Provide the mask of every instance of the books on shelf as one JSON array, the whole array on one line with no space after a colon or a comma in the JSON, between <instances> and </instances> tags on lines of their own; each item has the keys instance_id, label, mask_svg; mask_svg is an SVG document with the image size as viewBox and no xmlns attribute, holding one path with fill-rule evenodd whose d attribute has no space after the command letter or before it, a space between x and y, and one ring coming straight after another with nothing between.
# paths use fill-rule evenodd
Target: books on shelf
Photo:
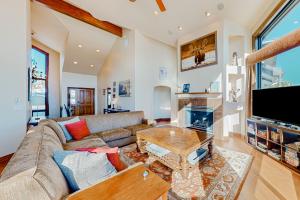
<instances>
[{"instance_id":1,"label":"books on shelf","mask_svg":"<svg viewBox=\"0 0 300 200\"><path fill-rule=\"evenodd\" d=\"M300 162L297 151L290 149L286 148L286 149L284 153L285 161L289 164L295 167L296 167L300 166Z\"/></svg>"},{"instance_id":2,"label":"books on shelf","mask_svg":"<svg viewBox=\"0 0 300 200\"><path fill-rule=\"evenodd\" d=\"M255 125L252 123L248 123L247 130L248 133L255 135Z\"/></svg>"},{"instance_id":3,"label":"books on shelf","mask_svg":"<svg viewBox=\"0 0 300 200\"><path fill-rule=\"evenodd\" d=\"M281 160L280 150L278 149L272 149L268 151L268 155L277 160Z\"/></svg>"}]
</instances>

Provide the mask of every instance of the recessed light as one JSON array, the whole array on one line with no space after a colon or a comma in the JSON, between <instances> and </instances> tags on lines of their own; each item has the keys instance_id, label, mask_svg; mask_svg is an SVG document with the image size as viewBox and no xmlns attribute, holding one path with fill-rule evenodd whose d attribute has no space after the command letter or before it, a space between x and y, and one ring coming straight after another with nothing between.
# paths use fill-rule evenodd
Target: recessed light
<instances>
[{"instance_id":1,"label":"recessed light","mask_svg":"<svg viewBox=\"0 0 300 200\"><path fill-rule=\"evenodd\" d=\"M205 12L205 16L209 17L210 15L211 17L211 13L207 11Z\"/></svg>"},{"instance_id":2,"label":"recessed light","mask_svg":"<svg viewBox=\"0 0 300 200\"><path fill-rule=\"evenodd\" d=\"M154 11L154 15L158 15L159 14L158 11Z\"/></svg>"},{"instance_id":3,"label":"recessed light","mask_svg":"<svg viewBox=\"0 0 300 200\"><path fill-rule=\"evenodd\" d=\"M181 31L183 30L182 26L178 26L178 30Z\"/></svg>"},{"instance_id":4,"label":"recessed light","mask_svg":"<svg viewBox=\"0 0 300 200\"><path fill-rule=\"evenodd\" d=\"M81 48L84 46L80 44L79 45L78 43L78 47Z\"/></svg>"},{"instance_id":5,"label":"recessed light","mask_svg":"<svg viewBox=\"0 0 300 200\"><path fill-rule=\"evenodd\" d=\"M294 20L293 22L294 24L298 24L300 22L298 20Z\"/></svg>"},{"instance_id":6,"label":"recessed light","mask_svg":"<svg viewBox=\"0 0 300 200\"><path fill-rule=\"evenodd\" d=\"M77 65L79 63L76 61L74 61L73 64Z\"/></svg>"},{"instance_id":7,"label":"recessed light","mask_svg":"<svg viewBox=\"0 0 300 200\"><path fill-rule=\"evenodd\" d=\"M95 51L98 53L101 51L98 49Z\"/></svg>"},{"instance_id":8,"label":"recessed light","mask_svg":"<svg viewBox=\"0 0 300 200\"><path fill-rule=\"evenodd\" d=\"M92 64L89 66L93 68L95 66Z\"/></svg>"}]
</instances>

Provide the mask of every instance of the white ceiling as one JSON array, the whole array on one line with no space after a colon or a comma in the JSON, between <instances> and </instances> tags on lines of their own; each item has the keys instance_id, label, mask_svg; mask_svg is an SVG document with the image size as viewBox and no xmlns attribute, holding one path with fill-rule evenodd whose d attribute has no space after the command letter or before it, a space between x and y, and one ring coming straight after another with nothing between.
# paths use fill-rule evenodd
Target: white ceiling
<instances>
[{"instance_id":1,"label":"white ceiling","mask_svg":"<svg viewBox=\"0 0 300 200\"><path fill-rule=\"evenodd\" d=\"M107 32L67 16L54 11L37 2L32 2L32 29L34 33L34 38L64 55L64 60L63 71L68 72L96 75L104 62L112 47L117 37ZM79 64L73 64L74 60ZM95 51L99 48L100 53ZM77 47L80 44L82 48ZM94 67L90 67L90 65L94 65Z\"/></svg>"},{"instance_id":2,"label":"white ceiling","mask_svg":"<svg viewBox=\"0 0 300 200\"><path fill-rule=\"evenodd\" d=\"M136 0L135 4L127 0L96 0L92 1L82 0L67 0L71 3L91 12L96 17L100 19L109 21L116 24L129 29L136 29L153 38L173 46L175 46L177 39L183 35L191 32L210 23L219 19L226 18L236 22L251 29L260 17L264 15L266 11L270 9L279 0L164 0L167 11L163 13L159 12L159 15L154 15L154 11L159 11L155 0ZM224 3L224 9L221 11L216 8L219 3ZM206 10L213 14L209 17L205 16ZM178 26L182 26L183 30L178 32Z\"/></svg>"}]
</instances>

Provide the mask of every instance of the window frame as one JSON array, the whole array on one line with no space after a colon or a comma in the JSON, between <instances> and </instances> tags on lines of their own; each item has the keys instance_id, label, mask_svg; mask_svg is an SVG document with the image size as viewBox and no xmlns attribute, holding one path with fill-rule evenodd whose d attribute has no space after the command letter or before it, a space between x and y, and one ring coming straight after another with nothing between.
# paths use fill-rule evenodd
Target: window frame
<instances>
[{"instance_id":1,"label":"window frame","mask_svg":"<svg viewBox=\"0 0 300 200\"><path fill-rule=\"evenodd\" d=\"M32 116L37 112L45 112L45 116L49 116L49 102L48 87L49 71L49 53L38 47L34 45L32 45L32 49L33 49L45 55L45 61L46 67L45 71L46 71L45 88L45 109L33 110L32 111ZM31 79L33 80L33 78L31 75Z\"/></svg>"},{"instance_id":2,"label":"window frame","mask_svg":"<svg viewBox=\"0 0 300 200\"><path fill-rule=\"evenodd\" d=\"M297 5L300 1L298 0L290 0L279 9L279 12L275 12L273 17L272 19L262 30L255 38L254 48L257 50L261 49L262 47L262 39L264 35L271 31L274 26L279 23L281 19L285 17L289 12L289 11L293 9L295 5ZM261 82L262 66L261 62L260 62L256 64L256 89L262 89L261 86Z\"/></svg>"}]
</instances>

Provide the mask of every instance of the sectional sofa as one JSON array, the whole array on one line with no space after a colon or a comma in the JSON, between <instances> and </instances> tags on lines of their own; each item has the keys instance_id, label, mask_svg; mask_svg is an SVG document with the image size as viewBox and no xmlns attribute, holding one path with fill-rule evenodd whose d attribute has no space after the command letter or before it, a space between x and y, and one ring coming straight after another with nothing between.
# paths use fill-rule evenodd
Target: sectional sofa
<instances>
[{"instance_id":1,"label":"sectional sofa","mask_svg":"<svg viewBox=\"0 0 300 200\"><path fill-rule=\"evenodd\" d=\"M116 147L120 147L136 142L136 131L151 127L144 118L144 112L131 112L129 113L120 113L104 115L86 116L80 117L86 119L87 124L91 134L79 141L71 141L67 142L62 130L56 121L63 121L70 118L63 118L43 121L36 127L30 129L27 133L24 139L12 158L2 173L0 179L0 199L29 200L55 200L64 199L70 195L70 190L66 181L58 166L56 164L52 157L54 151L63 150L74 150L78 148L91 148L105 146ZM124 173L122 171L118 173Z\"/></svg>"}]
</instances>

